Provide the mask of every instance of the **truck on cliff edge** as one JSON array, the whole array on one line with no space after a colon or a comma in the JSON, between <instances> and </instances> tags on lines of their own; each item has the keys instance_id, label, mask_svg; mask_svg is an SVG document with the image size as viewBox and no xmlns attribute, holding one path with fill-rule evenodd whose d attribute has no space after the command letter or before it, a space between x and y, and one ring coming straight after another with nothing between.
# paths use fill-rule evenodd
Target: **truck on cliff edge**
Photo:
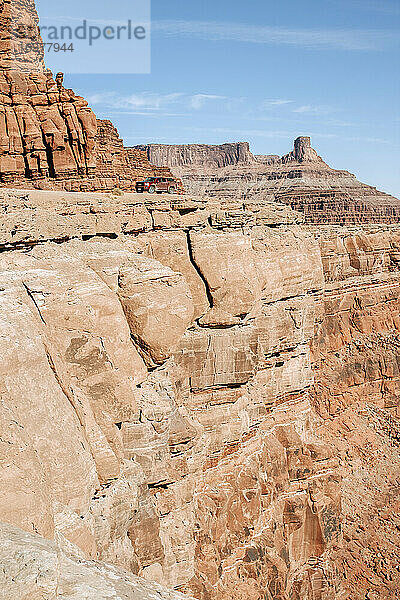
<instances>
[{"instance_id":1,"label":"truck on cliff edge","mask_svg":"<svg viewBox=\"0 0 400 600\"><path fill-rule=\"evenodd\" d=\"M174 178L160 177L149 177L144 180L136 182L136 192L141 193L147 192L151 194L154 193L168 193L172 194L177 192L178 186L178 182Z\"/></svg>"}]
</instances>

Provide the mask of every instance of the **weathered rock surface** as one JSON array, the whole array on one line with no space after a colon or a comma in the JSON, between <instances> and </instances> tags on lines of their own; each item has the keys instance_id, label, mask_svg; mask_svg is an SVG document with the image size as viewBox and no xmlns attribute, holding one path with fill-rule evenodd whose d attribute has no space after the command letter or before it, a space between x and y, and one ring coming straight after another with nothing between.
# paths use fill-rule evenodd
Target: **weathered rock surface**
<instances>
[{"instance_id":1,"label":"weathered rock surface","mask_svg":"<svg viewBox=\"0 0 400 600\"><path fill-rule=\"evenodd\" d=\"M137 257L122 265L118 275L118 293L131 333L139 347L157 364L161 364L172 355L173 351L183 336L188 326L192 323L194 307L190 289L182 274L176 273L169 268L152 259L143 257Z\"/></svg>"},{"instance_id":2,"label":"weathered rock surface","mask_svg":"<svg viewBox=\"0 0 400 600\"><path fill-rule=\"evenodd\" d=\"M131 600L194 598L198 600L391 600L399 597L400 573L398 568L400 487L399 377L400 349L400 233L398 227L382 223L399 221L399 201L325 165L307 138L298 138L287 156L252 156L248 144L125 147L111 121L98 121L86 102L45 69L36 11L32 0L0 0L0 317L0 598L21 600L113 598ZM138 177L171 175L166 163L183 176L187 186L200 194L156 197L129 193ZM24 22L37 42L37 51L18 56L12 19ZM348 227L302 225L303 221L318 223L348 223ZM88 190L115 190L109 195Z\"/></svg>"},{"instance_id":3,"label":"weathered rock surface","mask_svg":"<svg viewBox=\"0 0 400 600\"><path fill-rule=\"evenodd\" d=\"M0 222L0 248L12 248L16 246L48 241L65 241L74 238L90 238L96 236L107 236L111 237L149 233L139 238L146 241L148 256L160 260L173 269L186 274L193 295L200 311L209 304L204 295L204 282L199 284L195 266L188 263L190 250L186 238L188 229L204 228L209 220L216 231L227 229L237 230L257 226L301 223L299 214L282 205L271 203L265 205L252 203L246 204L244 209L242 203L212 201L204 197L186 195L182 196L138 194L127 193L122 196L97 193L62 193L51 191L0 189L0 210L3 216ZM174 250L169 241L171 237L175 240L178 247Z\"/></svg>"},{"instance_id":4,"label":"weathered rock surface","mask_svg":"<svg viewBox=\"0 0 400 600\"><path fill-rule=\"evenodd\" d=\"M194 261L207 284L211 305L211 309L200 319L200 323L209 326L228 325L236 325L240 323L240 317L244 317L249 313L261 296L262 287L257 270L250 237L246 237L239 233L227 233L223 235L214 233L191 233L189 238L192 256Z\"/></svg>"},{"instance_id":5,"label":"weathered rock surface","mask_svg":"<svg viewBox=\"0 0 400 600\"><path fill-rule=\"evenodd\" d=\"M398 223L400 218L400 201L392 196L379 191L375 188L361 183L351 173L332 169L321 159L313 148L309 137L298 137L294 143L294 150L281 158L277 156L252 156L247 144L224 144L220 146L205 146L191 145L179 145L175 146L155 144L139 147L146 148L148 156L157 164L164 164L170 167L176 175L182 178L185 189L192 193L229 199L234 198L261 203L272 200L290 205L295 210L304 213L306 222L311 223L349 224L354 223ZM242 152L232 152L236 147L241 148Z\"/></svg>"},{"instance_id":6,"label":"weathered rock surface","mask_svg":"<svg viewBox=\"0 0 400 600\"><path fill-rule=\"evenodd\" d=\"M189 597L167 590L156 584L147 582L128 573L103 563L97 563L74 557L68 551L64 552L57 544L44 539L36 535L31 535L13 526L0 523L0 562L2 569L0 576L0 600L34 600L38 599L53 600L60 598L67 600L96 600L110 598L117 600L178 600Z\"/></svg>"},{"instance_id":7,"label":"weathered rock surface","mask_svg":"<svg viewBox=\"0 0 400 600\"><path fill-rule=\"evenodd\" d=\"M58 74L55 81L50 71L29 73L0 69L0 185L4 187L12 182L14 186L47 189L64 189L70 191L111 190L115 189L134 191L136 181L149 176L172 176L168 169L156 168L149 163L145 152L133 149L128 152L111 121L98 120L84 99L63 86L63 74Z\"/></svg>"},{"instance_id":8,"label":"weathered rock surface","mask_svg":"<svg viewBox=\"0 0 400 600\"><path fill-rule=\"evenodd\" d=\"M312 227L301 225L297 214L279 205L190 197L126 195L121 199L90 194L3 190L0 263L1 423L0 520L53 540L70 556L80 557L84 575L68 562L69 577L82 595L81 576L100 594L110 585L102 567L85 564L82 560L101 560L199 599L355 600L395 598L399 586L397 510L400 470L398 425L399 387L399 229L395 226ZM8 586L14 573L7 558L0 561ZM130 577L113 572L115 585L132 585ZM36 572L32 561L25 569Z\"/></svg>"},{"instance_id":9,"label":"weathered rock surface","mask_svg":"<svg viewBox=\"0 0 400 600\"><path fill-rule=\"evenodd\" d=\"M39 27L39 21L35 6L34 0L0 0L0 70L17 71L27 73L44 73L45 69L43 44L40 38ZM25 47L28 42L33 42L29 47ZM25 42L21 46L21 39Z\"/></svg>"},{"instance_id":10,"label":"weathered rock surface","mask_svg":"<svg viewBox=\"0 0 400 600\"><path fill-rule=\"evenodd\" d=\"M114 126L107 120L98 120L84 99L65 87L63 73L58 73L55 78L49 69L45 69L43 47L34 0L0 0L0 187L12 184L17 187L32 187L40 189L64 189L69 191L108 190L116 189L134 191L136 181L149 176L172 176L168 168L155 168L149 162L145 152L135 149L126 149Z\"/></svg>"}]
</instances>

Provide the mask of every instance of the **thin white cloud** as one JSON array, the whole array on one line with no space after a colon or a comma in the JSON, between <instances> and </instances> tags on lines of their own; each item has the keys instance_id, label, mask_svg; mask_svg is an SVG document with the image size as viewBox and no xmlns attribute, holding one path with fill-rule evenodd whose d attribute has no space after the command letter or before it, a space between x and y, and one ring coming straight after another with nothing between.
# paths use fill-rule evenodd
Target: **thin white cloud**
<instances>
[{"instance_id":1,"label":"thin white cloud","mask_svg":"<svg viewBox=\"0 0 400 600\"><path fill-rule=\"evenodd\" d=\"M258 26L230 23L198 21L166 20L164 21L155 21L152 26L152 31L166 36L192 38L215 41L228 41L275 45L298 46L313 49L320 49L354 51L363 51L378 50L390 48L399 40L396 32L391 30L343 29L306 29L272 26Z\"/></svg>"},{"instance_id":2,"label":"thin white cloud","mask_svg":"<svg viewBox=\"0 0 400 600\"><path fill-rule=\"evenodd\" d=\"M152 112L148 111L144 112L138 111L125 110L123 111L107 111L107 115L130 115L150 117L154 118L177 117L184 117L189 115L184 113L180 113L164 112L163 111L157 112Z\"/></svg>"},{"instance_id":3,"label":"thin white cloud","mask_svg":"<svg viewBox=\"0 0 400 600\"><path fill-rule=\"evenodd\" d=\"M302 105L294 109L293 110L294 113L302 114L317 115L324 115L328 114L332 112L331 108L327 106Z\"/></svg>"},{"instance_id":4,"label":"thin white cloud","mask_svg":"<svg viewBox=\"0 0 400 600\"><path fill-rule=\"evenodd\" d=\"M285 105L289 104L293 102L292 100L285 100L281 99L283 100L273 100L269 101L269 104L278 106Z\"/></svg>"},{"instance_id":5,"label":"thin white cloud","mask_svg":"<svg viewBox=\"0 0 400 600\"><path fill-rule=\"evenodd\" d=\"M88 97L89 104L103 106L108 108L129 110L136 109L143 111L158 111L164 108L175 104L184 97L184 93L174 93L166 94L148 93L144 92L139 94L122 95L114 92L107 92L105 93L98 93Z\"/></svg>"},{"instance_id":6,"label":"thin white cloud","mask_svg":"<svg viewBox=\"0 0 400 600\"><path fill-rule=\"evenodd\" d=\"M293 100L283 99L268 99L263 102L261 106L262 109L267 109L273 107L278 107L285 106L289 104L293 103Z\"/></svg>"},{"instance_id":7,"label":"thin white cloud","mask_svg":"<svg viewBox=\"0 0 400 600\"><path fill-rule=\"evenodd\" d=\"M106 92L104 93L97 93L87 98L90 105L97 106L102 106L111 109L130 111L148 111L154 113L159 113L167 108L172 106L187 110L202 110L209 102L225 102L228 106L231 101L228 97L220 95L204 93L188 94L180 92L176 92L167 94L161 94L146 92L136 94L122 95L115 92ZM164 111L163 115L168 115Z\"/></svg>"},{"instance_id":8,"label":"thin white cloud","mask_svg":"<svg viewBox=\"0 0 400 600\"><path fill-rule=\"evenodd\" d=\"M211 94L196 94L190 97L190 104L193 109L199 109L203 108L208 101L212 101L227 100L226 96L215 95Z\"/></svg>"}]
</instances>

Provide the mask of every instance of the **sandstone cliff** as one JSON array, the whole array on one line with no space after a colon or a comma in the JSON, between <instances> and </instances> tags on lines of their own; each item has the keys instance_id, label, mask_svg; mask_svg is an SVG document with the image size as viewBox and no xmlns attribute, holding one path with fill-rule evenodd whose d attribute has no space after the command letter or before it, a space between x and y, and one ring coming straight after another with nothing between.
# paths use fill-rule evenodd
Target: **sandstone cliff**
<instances>
[{"instance_id":1,"label":"sandstone cliff","mask_svg":"<svg viewBox=\"0 0 400 600\"><path fill-rule=\"evenodd\" d=\"M148 156L157 164L161 161L170 167L176 175L182 178L185 188L191 193L202 194L230 199L240 197L249 201L261 202L266 200L284 202L294 209L304 213L306 222L315 223L349 224L354 223L398 223L400 218L400 204L399 200L372 187L361 183L351 173L332 169L322 160L311 146L310 137L300 137L295 140L293 151L283 157L273 156L253 156L248 148L248 144L241 143L242 153L232 151L239 145L233 144L225 144L218 146L179 145L173 146L154 144L139 148L146 148Z\"/></svg>"},{"instance_id":2,"label":"sandstone cliff","mask_svg":"<svg viewBox=\"0 0 400 600\"><path fill-rule=\"evenodd\" d=\"M42 74L45 72L44 54L43 44L40 37L39 26L39 19L36 10L34 0L0 0L0 71L17 71L21 73ZM25 44L21 47L21 40L24 40ZM25 45L30 42L34 42L27 46Z\"/></svg>"},{"instance_id":3,"label":"sandstone cliff","mask_svg":"<svg viewBox=\"0 0 400 600\"><path fill-rule=\"evenodd\" d=\"M0 0L0 475L0 600L100 599L133 600L390 600L399 597L399 501L400 228L386 223L398 221L398 201L358 182L350 173L330 169L311 146L309 138L298 138L287 156L252 156L247 143L217 145L126 147L110 120L98 121L86 102L45 69L33 0ZM159 197L131 194L136 179L151 175L171 175L165 160L196 194ZM13 17L31 27L39 51L18 56L12 30Z\"/></svg>"},{"instance_id":4,"label":"sandstone cliff","mask_svg":"<svg viewBox=\"0 0 400 600\"><path fill-rule=\"evenodd\" d=\"M160 169L150 164L145 152L125 148L115 127L107 120L98 120L86 101L72 90L64 87L64 75L60 73L54 78L50 70L45 69L43 54L43 45L38 26L39 20L33 0L0 0L0 188L11 184L15 187L77 191L103 190L110 191L116 188L134 192L136 181L148 176L173 176L168 168ZM30 51L20 50L22 44L23 49L29 42ZM23 33L21 40L17 34L21 27Z\"/></svg>"},{"instance_id":5,"label":"sandstone cliff","mask_svg":"<svg viewBox=\"0 0 400 600\"><path fill-rule=\"evenodd\" d=\"M84 554L73 555L69 548L61 549L59 545L6 524L0 524L0 562L2 566L0 577L0 598L9 600L22 598L32 600L36 599L55 600L62 598L64 600L96 600L110 598L118 600L192 600L177 592L169 591L156 584L151 584L126 572L108 565L85 560Z\"/></svg>"},{"instance_id":6,"label":"sandstone cliff","mask_svg":"<svg viewBox=\"0 0 400 600\"><path fill-rule=\"evenodd\" d=\"M173 176L168 168L159 168L151 165L144 151L125 148L117 131L110 121L97 119L85 100L63 85L63 75L59 72L55 81L51 72L28 74L17 71L0 71L0 188L11 185L23 188L56 189L71 191L110 190L117 188L127 191L135 190L135 182L149 176Z\"/></svg>"},{"instance_id":7,"label":"sandstone cliff","mask_svg":"<svg viewBox=\"0 0 400 600\"><path fill-rule=\"evenodd\" d=\"M3 598L24 598L5 562L10 544L18 544L17 565L32 547L36 562L22 569L22 583L57 551L63 553L59 585L64 586L64 568L78 590L83 577L100 593L110 585L140 586L146 584L93 563L76 565L77 557L103 561L201 600L227 599L322 600L395 598L400 584L397 555L400 463L398 417L399 280L400 232L396 226L308 227L285 205L187 197L129 195L117 198L94 194L2 190L1 267L1 447L0 520L42 537L31 538L13 529L3 529L0 562L6 583Z\"/></svg>"}]
</instances>

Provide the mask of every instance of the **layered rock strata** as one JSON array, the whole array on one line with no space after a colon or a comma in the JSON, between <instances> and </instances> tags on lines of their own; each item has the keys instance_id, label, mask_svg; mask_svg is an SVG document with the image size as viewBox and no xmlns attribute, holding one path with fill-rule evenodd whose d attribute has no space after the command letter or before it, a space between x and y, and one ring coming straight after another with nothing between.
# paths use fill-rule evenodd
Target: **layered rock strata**
<instances>
[{"instance_id":1,"label":"layered rock strata","mask_svg":"<svg viewBox=\"0 0 400 600\"><path fill-rule=\"evenodd\" d=\"M55 600L59 598L66 600L99 600L99 598L111 598L119 600L183 600L188 597L166 589L156 584L147 582L111 566L86 560L83 554L77 556L70 553L69 548L63 550L55 543L6 524L0 524L0 562L3 568L0 578L1 587L0 596L1 600L21 598Z\"/></svg>"},{"instance_id":2,"label":"layered rock strata","mask_svg":"<svg viewBox=\"0 0 400 600\"><path fill-rule=\"evenodd\" d=\"M300 137L295 140L293 151L281 158L277 156L253 156L245 143L216 146L181 145L173 146L156 144L143 147L154 162L168 165L176 175L182 178L184 186L189 192L233 199L239 196L246 201L252 200L256 202L277 201L285 203L304 214L306 222L313 223L351 224L356 223L398 223L400 216L400 204L399 200L368 185L361 183L350 172L331 169L321 158L313 148L309 137Z\"/></svg>"},{"instance_id":3,"label":"layered rock strata","mask_svg":"<svg viewBox=\"0 0 400 600\"><path fill-rule=\"evenodd\" d=\"M32 543L41 547L34 556L54 555L54 544L69 557L68 577L78 588L84 576L101 593L109 568L91 564L76 570L76 557L107 562L198 599L355 600L395 598L399 584L397 565L398 526L397 514L400 466L398 418L399 278L399 230L396 226L312 228L301 224L300 216L284 206L191 197L129 195L117 198L88 194L3 190L1 244L1 420L0 520L41 536L34 539L6 527L0 547L8 548L10 536L25 553ZM114 585L137 585L137 581L113 572ZM5 598L24 598L18 588L8 587ZM9 567L0 559L8 586L14 586ZM35 571L31 563L21 573Z\"/></svg>"},{"instance_id":4,"label":"layered rock strata","mask_svg":"<svg viewBox=\"0 0 400 600\"><path fill-rule=\"evenodd\" d=\"M248 142L238 142L219 145L193 144L172 145L156 144L137 146L137 148L147 152L150 161L156 165L167 165L171 167L196 166L207 169L214 168L221 168L231 165L255 164L257 159L251 154Z\"/></svg>"},{"instance_id":5,"label":"layered rock strata","mask_svg":"<svg viewBox=\"0 0 400 600\"><path fill-rule=\"evenodd\" d=\"M26 74L15 71L2 71L0 75L0 133L1 137L0 176L3 185L11 182L25 185L27 180L47 182L50 178L64 180L93 175L96 167L95 152L97 126L95 117L84 99L63 87L61 76L55 82L50 72L35 74Z\"/></svg>"},{"instance_id":6,"label":"layered rock strata","mask_svg":"<svg viewBox=\"0 0 400 600\"><path fill-rule=\"evenodd\" d=\"M168 168L155 168L148 162L146 152L125 148L117 131L110 121L97 119L85 100L64 86L62 72L55 76L44 66L43 45L38 26L39 21L33 0L0 0L0 188L11 184L15 187L83 191L97 190L108 191L115 189L135 191L135 182L149 176L173 176Z\"/></svg>"},{"instance_id":7,"label":"layered rock strata","mask_svg":"<svg viewBox=\"0 0 400 600\"><path fill-rule=\"evenodd\" d=\"M62 74L58 74L55 81L51 72L27 74L16 71L0 71L0 186L14 185L23 188L31 187L72 191L111 190L134 191L136 182L150 176L173 177L169 169L152 167L144 151L126 149L116 129L110 121L97 119L85 100L69 89L64 88Z\"/></svg>"},{"instance_id":8,"label":"layered rock strata","mask_svg":"<svg viewBox=\"0 0 400 600\"><path fill-rule=\"evenodd\" d=\"M21 73L42 74L45 72L44 56L44 51L39 29L39 19L36 10L34 0L0 0L0 71L17 71Z\"/></svg>"}]
</instances>

